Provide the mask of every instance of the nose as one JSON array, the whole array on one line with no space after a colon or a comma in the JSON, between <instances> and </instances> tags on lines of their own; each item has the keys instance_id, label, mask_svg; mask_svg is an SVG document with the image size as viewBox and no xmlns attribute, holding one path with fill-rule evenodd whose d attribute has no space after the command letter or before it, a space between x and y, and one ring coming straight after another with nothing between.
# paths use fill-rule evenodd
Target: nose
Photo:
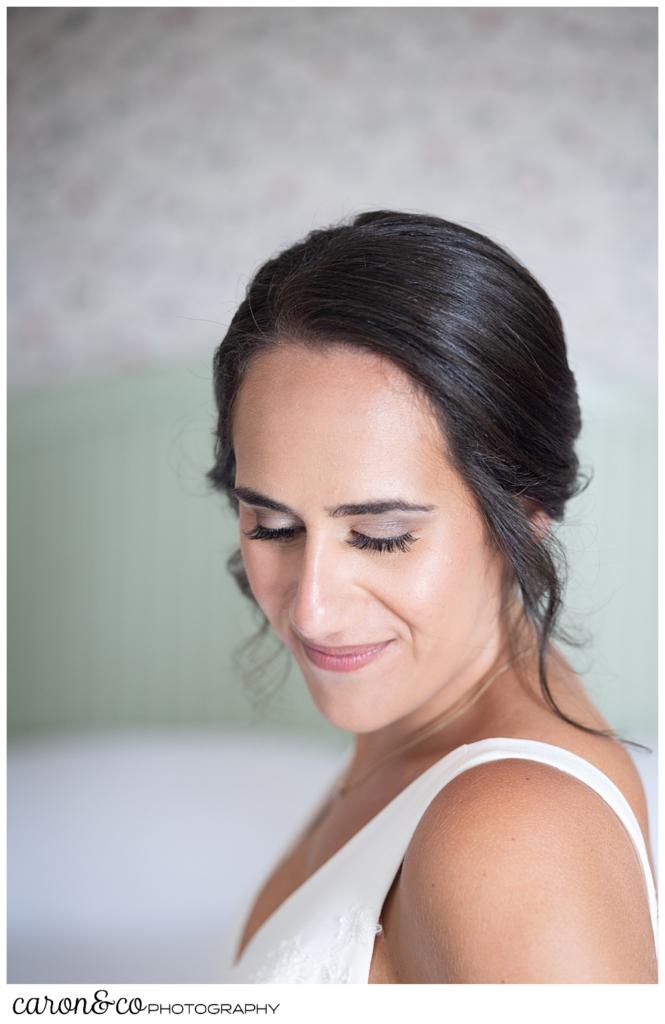
<instances>
[{"instance_id":1,"label":"nose","mask_svg":"<svg viewBox=\"0 0 665 1024\"><path fill-rule=\"evenodd\" d=\"M310 533L305 542L296 569L296 576L291 584L290 607L289 615L292 628L303 640L328 646L342 645L353 631L347 628L352 612L352 583L349 566L341 554L337 543L330 538L316 537Z\"/></svg>"}]
</instances>

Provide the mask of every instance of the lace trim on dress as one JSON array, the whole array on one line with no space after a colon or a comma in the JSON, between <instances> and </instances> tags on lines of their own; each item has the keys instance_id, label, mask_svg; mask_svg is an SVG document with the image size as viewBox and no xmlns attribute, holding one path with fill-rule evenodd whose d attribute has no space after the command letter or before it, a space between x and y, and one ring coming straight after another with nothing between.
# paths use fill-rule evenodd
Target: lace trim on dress
<instances>
[{"instance_id":1,"label":"lace trim on dress","mask_svg":"<svg viewBox=\"0 0 665 1024\"><path fill-rule=\"evenodd\" d=\"M354 904L344 913L333 918L336 926L333 938L327 949L321 949L316 956L306 945L300 934L282 939L277 946L268 951L262 966L246 979L251 983L314 983L341 984L348 983L350 978L349 955L357 944L373 943L374 937L383 931L381 924L376 921L375 912L368 906Z\"/></svg>"}]
</instances>

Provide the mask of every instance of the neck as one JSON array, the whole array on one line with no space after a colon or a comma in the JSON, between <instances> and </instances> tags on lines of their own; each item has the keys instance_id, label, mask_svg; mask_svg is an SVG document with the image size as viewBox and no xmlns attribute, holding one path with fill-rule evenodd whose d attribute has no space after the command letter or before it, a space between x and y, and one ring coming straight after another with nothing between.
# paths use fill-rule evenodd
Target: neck
<instances>
[{"instance_id":1,"label":"neck","mask_svg":"<svg viewBox=\"0 0 665 1024\"><path fill-rule=\"evenodd\" d=\"M491 716L493 709L505 704L509 676L513 679L530 657L522 658L497 677L497 691L492 684L456 716L456 708L470 698L480 682L497 672L519 653L529 648L536 650L535 631L514 611L487 639L478 652L453 669L442 686L432 696L400 718L377 730L356 735L354 752L349 769L350 779L368 770L374 764L408 742L419 730L423 730L440 715L443 721L431 738L424 738L422 745L416 743L412 749L416 756L425 756L429 750L436 750L439 756L468 741ZM450 711L451 721L446 725L446 711ZM413 754L408 749L403 756L407 759ZM394 764L400 763L400 756L396 752Z\"/></svg>"}]
</instances>

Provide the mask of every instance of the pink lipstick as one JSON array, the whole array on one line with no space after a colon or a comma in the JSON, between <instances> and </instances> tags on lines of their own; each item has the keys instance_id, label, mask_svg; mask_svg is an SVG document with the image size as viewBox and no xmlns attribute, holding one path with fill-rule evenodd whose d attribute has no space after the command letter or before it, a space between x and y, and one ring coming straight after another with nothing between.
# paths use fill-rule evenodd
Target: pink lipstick
<instances>
[{"instance_id":1,"label":"pink lipstick","mask_svg":"<svg viewBox=\"0 0 665 1024\"><path fill-rule=\"evenodd\" d=\"M316 648L308 646L303 641L303 647L307 656L312 663L321 668L338 672L349 672L361 667L378 657L392 641L390 640L379 644L354 647L324 648Z\"/></svg>"}]
</instances>

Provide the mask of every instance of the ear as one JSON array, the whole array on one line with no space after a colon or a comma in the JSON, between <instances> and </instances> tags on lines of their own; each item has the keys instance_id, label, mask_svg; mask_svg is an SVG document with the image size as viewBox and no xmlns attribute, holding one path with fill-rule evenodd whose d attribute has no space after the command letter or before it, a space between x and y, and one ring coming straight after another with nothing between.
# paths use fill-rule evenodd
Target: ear
<instances>
[{"instance_id":1,"label":"ear","mask_svg":"<svg viewBox=\"0 0 665 1024\"><path fill-rule=\"evenodd\" d=\"M522 505L530 523L530 525L538 540L542 540L549 530L551 523L551 518L536 501L522 495L518 499Z\"/></svg>"},{"instance_id":2,"label":"ear","mask_svg":"<svg viewBox=\"0 0 665 1024\"><path fill-rule=\"evenodd\" d=\"M529 518L531 526L536 535L538 540L542 540L547 533L551 524L551 518L540 508L529 514Z\"/></svg>"}]
</instances>

